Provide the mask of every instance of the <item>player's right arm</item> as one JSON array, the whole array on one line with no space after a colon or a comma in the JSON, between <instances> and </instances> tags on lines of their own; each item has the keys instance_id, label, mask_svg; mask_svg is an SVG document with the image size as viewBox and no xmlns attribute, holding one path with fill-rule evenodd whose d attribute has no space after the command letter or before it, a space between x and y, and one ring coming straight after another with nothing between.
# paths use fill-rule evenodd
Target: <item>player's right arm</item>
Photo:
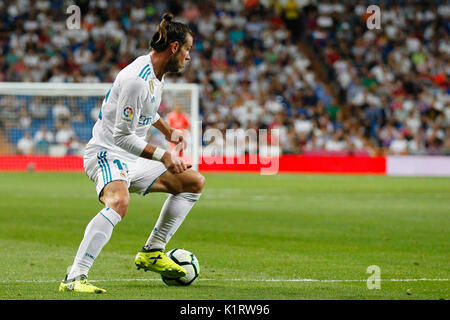
<instances>
[{"instance_id":1,"label":"player's right arm","mask_svg":"<svg viewBox=\"0 0 450 320\"><path fill-rule=\"evenodd\" d=\"M121 85L116 114L115 125L113 131L113 138L115 145L132 154L148 159L161 161L171 173L180 173L188 169L182 159L163 150L157 147L150 145L144 140L139 137L135 134L143 104L145 100L147 92L145 87L146 83L137 79L131 79L123 81Z\"/></svg>"},{"instance_id":2,"label":"player's right arm","mask_svg":"<svg viewBox=\"0 0 450 320\"><path fill-rule=\"evenodd\" d=\"M160 160L169 171L170 172L175 174L184 172L187 168L191 167L192 166L187 166L181 158L168 152L166 150ZM147 145L144 149L141 155L141 157L155 160L154 156L157 148L148 144Z\"/></svg>"}]
</instances>

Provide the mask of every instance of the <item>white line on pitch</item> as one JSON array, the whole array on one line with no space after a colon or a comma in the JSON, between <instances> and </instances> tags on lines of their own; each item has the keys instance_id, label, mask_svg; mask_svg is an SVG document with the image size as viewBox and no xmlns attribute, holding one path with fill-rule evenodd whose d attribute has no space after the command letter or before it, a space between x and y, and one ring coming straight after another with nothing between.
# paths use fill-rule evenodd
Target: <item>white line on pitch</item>
<instances>
[{"instance_id":1,"label":"white line on pitch","mask_svg":"<svg viewBox=\"0 0 450 320\"><path fill-rule=\"evenodd\" d=\"M327 282L331 283L352 282L367 282L367 279L208 279L200 278L199 281L216 281L239 282L243 281L246 282ZM380 281L385 282L410 282L433 281L450 281L450 279L446 279L438 278L434 279L424 278L420 278L416 279L380 279ZM115 282L122 282L145 281L161 281L161 279L153 278L146 279L144 278L135 278L133 279L98 279L92 281ZM47 283L60 282L60 280L0 280L0 283L4 284L9 283Z\"/></svg>"}]
</instances>

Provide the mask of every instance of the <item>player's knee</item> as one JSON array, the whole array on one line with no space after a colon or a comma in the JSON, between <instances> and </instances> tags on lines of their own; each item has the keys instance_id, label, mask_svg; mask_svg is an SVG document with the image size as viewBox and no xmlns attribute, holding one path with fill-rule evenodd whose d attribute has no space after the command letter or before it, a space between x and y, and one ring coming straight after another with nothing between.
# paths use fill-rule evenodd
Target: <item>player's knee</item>
<instances>
[{"instance_id":1,"label":"player's knee","mask_svg":"<svg viewBox=\"0 0 450 320\"><path fill-rule=\"evenodd\" d=\"M106 186L103 191L100 200L108 207L116 211L123 219L125 216L128 208L129 200L129 193L126 185L124 181L114 181Z\"/></svg>"},{"instance_id":2,"label":"player's knee","mask_svg":"<svg viewBox=\"0 0 450 320\"><path fill-rule=\"evenodd\" d=\"M200 176L200 181L199 186L200 190L199 194L202 191L206 183L206 179L203 175L199 174Z\"/></svg>"},{"instance_id":3,"label":"player's knee","mask_svg":"<svg viewBox=\"0 0 450 320\"><path fill-rule=\"evenodd\" d=\"M195 193L201 193L203 189L206 182L206 180L204 176L200 174L198 174L196 178L194 180L193 184L192 184L190 192Z\"/></svg>"},{"instance_id":4,"label":"player's knee","mask_svg":"<svg viewBox=\"0 0 450 320\"><path fill-rule=\"evenodd\" d=\"M199 173L194 171L190 171L185 175L179 175L181 176L172 175L173 179L168 179L164 184L170 194L177 194L185 192L192 193L201 193L207 180Z\"/></svg>"},{"instance_id":5,"label":"player's knee","mask_svg":"<svg viewBox=\"0 0 450 320\"><path fill-rule=\"evenodd\" d=\"M126 195L116 195L112 197L107 201L106 205L111 208L115 211L123 218L124 218L127 212L128 207L129 203L129 196L128 194Z\"/></svg>"}]
</instances>

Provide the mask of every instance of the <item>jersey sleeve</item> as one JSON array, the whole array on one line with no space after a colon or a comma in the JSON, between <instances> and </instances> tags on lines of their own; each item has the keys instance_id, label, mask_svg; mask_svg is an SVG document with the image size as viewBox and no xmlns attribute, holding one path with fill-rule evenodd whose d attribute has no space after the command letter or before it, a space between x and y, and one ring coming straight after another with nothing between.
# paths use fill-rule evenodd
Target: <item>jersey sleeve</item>
<instances>
[{"instance_id":1,"label":"jersey sleeve","mask_svg":"<svg viewBox=\"0 0 450 320\"><path fill-rule=\"evenodd\" d=\"M135 133L138 123L146 93L144 83L138 79L132 79L123 82L121 86L118 100L115 123L113 131L113 135L114 143L119 147L139 157L147 144L147 142L136 135Z\"/></svg>"},{"instance_id":2,"label":"jersey sleeve","mask_svg":"<svg viewBox=\"0 0 450 320\"><path fill-rule=\"evenodd\" d=\"M159 120L160 118L160 116L156 111L155 115L152 120L152 124L153 124Z\"/></svg>"}]
</instances>

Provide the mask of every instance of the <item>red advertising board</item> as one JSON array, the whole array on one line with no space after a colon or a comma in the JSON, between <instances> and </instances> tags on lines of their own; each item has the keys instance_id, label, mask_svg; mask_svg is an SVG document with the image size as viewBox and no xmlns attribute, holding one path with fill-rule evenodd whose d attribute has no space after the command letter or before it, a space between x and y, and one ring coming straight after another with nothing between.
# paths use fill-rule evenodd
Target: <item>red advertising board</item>
<instances>
[{"instance_id":1,"label":"red advertising board","mask_svg":"<svg viewBox=\"0 0 450 320\"><path fill-rule=\"evenodd\" d=\"M330 156L312 156L290 155L284 155L277 158L269 159L258 159L256 161L248 156L241 158L222 159L216 158L203 158L199 165L199 171L204 172L247 172L262 173L265 169L269 173L324 173L347 174L386 174L386 157ZM0 171L82 171L83 169L83 157L75 156L54 157L48 156L37 156L0 156Z\"/></svg>"}]
</instances>

